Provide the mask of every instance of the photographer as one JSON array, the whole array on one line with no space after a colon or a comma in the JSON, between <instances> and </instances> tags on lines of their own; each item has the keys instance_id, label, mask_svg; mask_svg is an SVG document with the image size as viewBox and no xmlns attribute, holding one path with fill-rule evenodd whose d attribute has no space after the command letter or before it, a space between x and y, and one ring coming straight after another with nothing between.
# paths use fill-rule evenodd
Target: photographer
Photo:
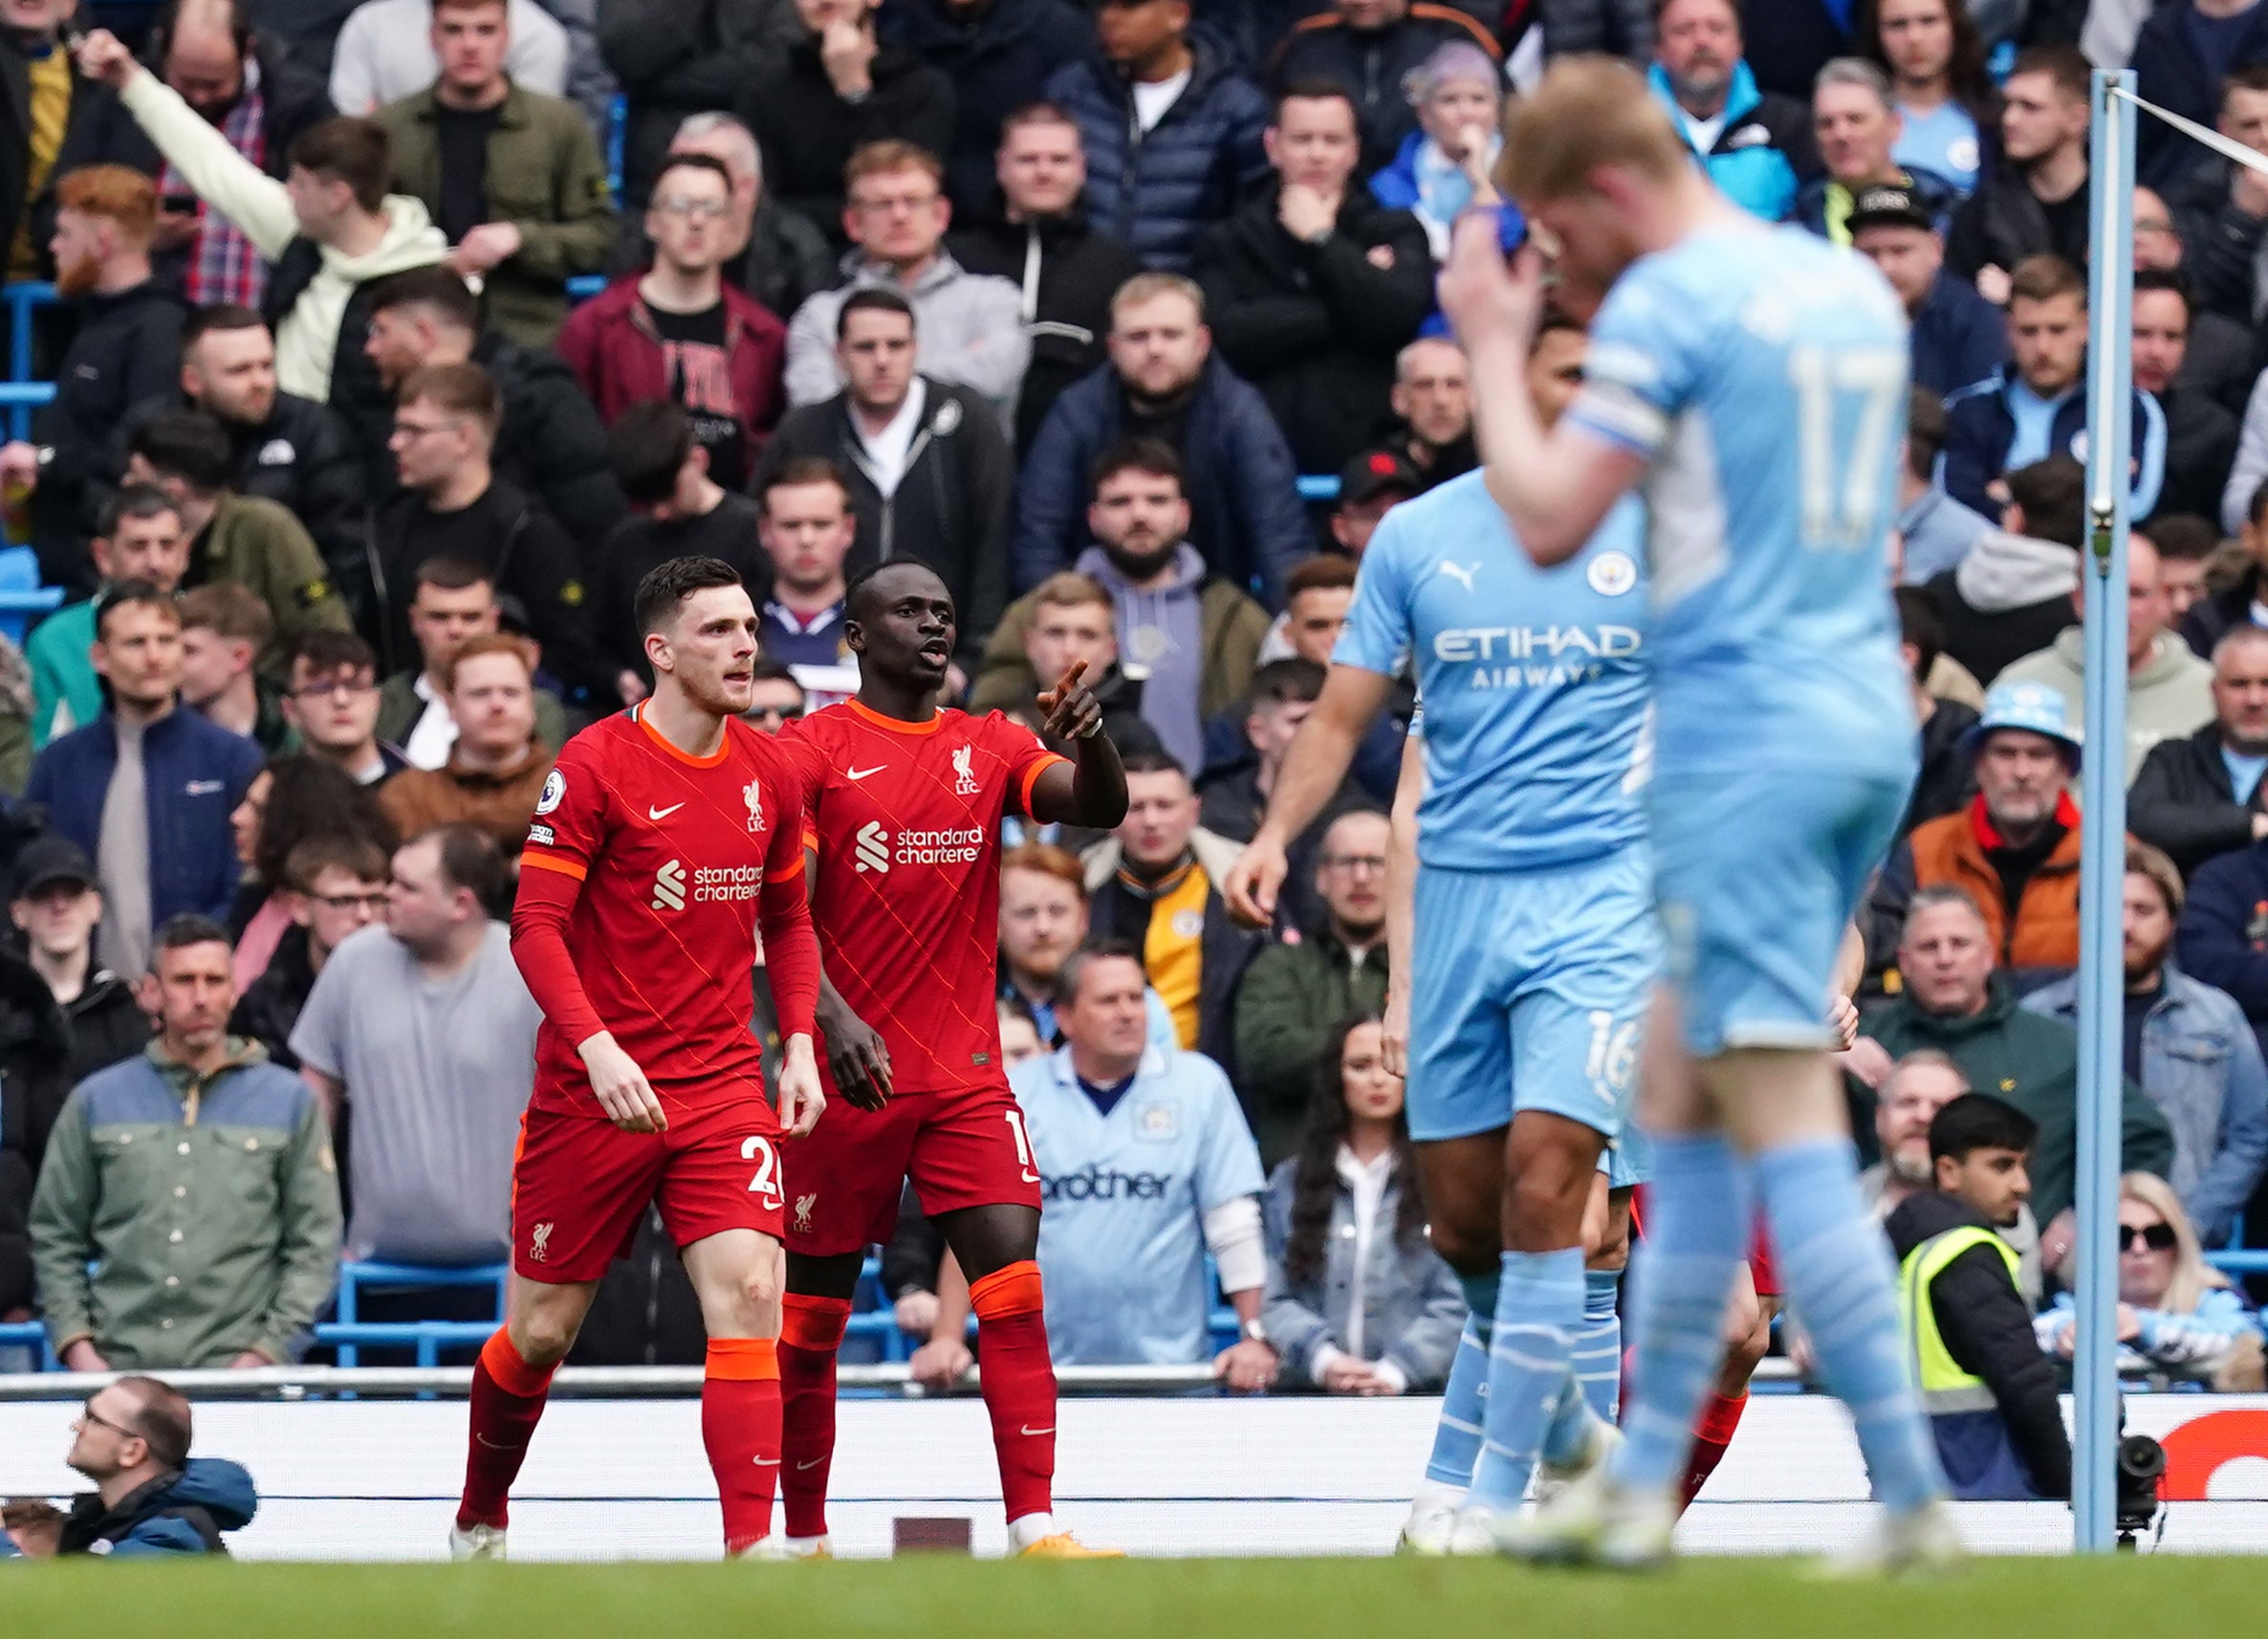
<instances>
[{"instance_id":1,"label":"photographer","mask_svg":"<svg viewBox=\"0 0 2268 1639\"><path fill-rule=\"evenodd\" d=\"M76 1435L67 1459L72 1468L95 1483L96 1490L78 1495L61 1518L34 1503L12 1499L8 1505L0 1557L100 1554L114 1556L227 1554L222 1533L245 1527L257 1510L257 1497L249 1471L229 1460L188 1457L192 1434L191 1408L185 1396L156 1378L129 1375L108 1384L90 1394L74 1425Z\"/></svg>"}]
</instances>

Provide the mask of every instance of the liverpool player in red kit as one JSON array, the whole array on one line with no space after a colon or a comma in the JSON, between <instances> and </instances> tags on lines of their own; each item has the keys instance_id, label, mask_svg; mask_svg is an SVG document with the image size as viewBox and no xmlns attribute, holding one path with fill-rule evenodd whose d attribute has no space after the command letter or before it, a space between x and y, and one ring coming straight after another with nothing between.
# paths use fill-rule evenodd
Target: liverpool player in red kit
<instances>
[{"instance_id":1,"label":"liverpool player in red kit","mask_svg":"<svg viewBox=\"0 0 2268 1639\"><path fill-rule=\"evenodd\" d=\"M1125 776L1078 667L1040 700L1046 734L1074 748L1068 760L998 713L979 719L934 705L955 648L956 609L943 581L920 563L892 562L861 579L847 592L844 635L861 673L857 698L809 716L792 732L818 846L812 899L824 969L819 1007L832 1078L848 1104L877 1080L890 1090L880 1109L843 1108L786 1149L788 1286L779 1352L787 1418L781 1475L789 1549L809 1555L826 1552L825 1493L835 1436L836 1357L866 1245L889 1238L907 1176L966 1273L979 1329L981 1385L995 1441L1012 1552L1055 1557L1091 1556L1052 1516L1057 1396L1036 1260L1041 1183L1002 1061L995 996L1002 816L1109 830L1126 812Z\"/></svg>"},{"instance_id":2,"label":"liverpool player in red kit","mask_svg":"<svg viewBox=\"0 0 2268 1639\"><path fill-rule=\"evenodd\" d=\"M800 781L783 750L737 719L751 696L756 613L734 570L714 558L678 558L656 567L639 587L635 610L657 682L648 700L575 736L563 750L534 809L512 921L513 953L544 1018L536 1042L537 1074L513 1173L512 1279L505 1325L484 1346L472 1379L467 1479L450 1544L455 1558L503 1558L509 1487L521 1466L556 1366L567 1354L610 1260L628 1246L648 1205L657 1202L701 1304L709 1340L702 1403L703 1439L719 1486L728 1553L766 1553L782 1430L778 1369L781 1211L780 1137L811 1130L824 1104L811 1039L819 965L804 892ZM776 1115L765 1097L759 1043L752 1031L753 938L760 926L785 1051Z\"/></svg>"}]
</instances>

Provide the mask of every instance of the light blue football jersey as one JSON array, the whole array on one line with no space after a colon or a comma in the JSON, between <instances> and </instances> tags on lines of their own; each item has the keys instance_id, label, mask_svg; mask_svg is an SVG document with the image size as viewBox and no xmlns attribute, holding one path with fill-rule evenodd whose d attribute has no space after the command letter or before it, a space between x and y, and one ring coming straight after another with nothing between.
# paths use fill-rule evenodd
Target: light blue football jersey
<instances>
[{"instance_id":1,"label":"light blue football jersey","mask_svg":"<svg viewBox=\"0 0 2268 1639\"><path fill-rule=\"evenodd\" d=\"M1408 653L1423 702L1428 784L1419 816L1419 856L1424 864L1451 869L1528 871L1594 859L1643 840L1648 624L1642 573L1644 510L1629 500L1618 505L1574 560L1547 569L1533 564L1476 470L1394 507L1385 515L1362 557L1354 600L1332 658L1335 663L1390 675Z\"/></svg>"},{"instance_id":2,"label":"light blue football jersey","mask_svg":"<svg viewBox=\"0 0 2268 1639\"><path fill-rule=\"evenodd\" d=\"M1647 531L1657 767L1665 776L1779 766L1901 777L1911 770L1913 723L1887 580L1886 537L1893 519L1909 374L1906 318L1890 288L1865 259L1798 229L1710 229L1633 264L1614 286L1593 328L1584 388L1568 413L1571 422L1646 457Z\"/></svg>"},{"instance_id":3,"label":"light blue football jersey","mask_svg":"<svg viewBox=\"0 0 2268 1639\"><path fill-rule=\"evenodd\" d=\"M1105 1117L1077 1082L1068 1048L1015 1065L1009 1082L1021 1106L1043 1197L1038 1248L1051 1352L1058 1364L1195 1364L1209 1359L1207 1325L1211 1298L1207 1282L1202 1215L1240 1196L1256 1196L1266 1187L1257 1149L1227 1077L1211 1059L1152 1045L1132 1084Z\"/></svg>"}]
</instances>

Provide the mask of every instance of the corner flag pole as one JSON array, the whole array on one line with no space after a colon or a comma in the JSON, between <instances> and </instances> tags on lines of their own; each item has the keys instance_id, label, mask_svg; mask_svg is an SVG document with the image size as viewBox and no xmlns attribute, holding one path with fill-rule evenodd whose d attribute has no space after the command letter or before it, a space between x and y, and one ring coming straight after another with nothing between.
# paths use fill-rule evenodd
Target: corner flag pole
<instances>
[{"instance_id":1,"label":"corner flag pole","mask_svg":"<svg viewBox=\"0 0 2268 1639\"><path fill-rule=\"evenodd\" d=\"M2074 1504L2076 1551L2100 1554L2114 1547L2116 1516L2114 1462L2120 1415L2115 1364L2116 1255L2110 1233L2116 1217L2123 1103L2123 897L2126 818L2125 768L2127 602L2126 576L2131 415L2132 186L2130 169L2135 135L2134 75L2095 72L2092 84L2087 458L2088 534L2079 571L2084 583L2084 741L2083 763L2077 1191Z\"/></svg>"}]
</instances>

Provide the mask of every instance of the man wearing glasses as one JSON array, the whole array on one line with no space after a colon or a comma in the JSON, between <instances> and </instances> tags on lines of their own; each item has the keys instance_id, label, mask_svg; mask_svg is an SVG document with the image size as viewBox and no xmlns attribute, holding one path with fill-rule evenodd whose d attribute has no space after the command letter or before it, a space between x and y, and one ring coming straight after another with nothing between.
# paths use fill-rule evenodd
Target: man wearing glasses
<instances>
[{"instance_id":1,"label":"man wearing glasses","mask_svg":"<svg viewBox=\"0 0 2268 1639\"><path fill-rule=\"evenodd\" d=\"M644 223L654 254L649 270L621 278L569 317L557 348L609 427L634 404L661 399L680 404L693 425L696 447L706 453L708 476L730 492L744 489L760 445L785 409L781 382L788 343L782 321L724 278L723 267L731 250L732 178L724 163L705 153L673 155L657 178Z\"/></svg>"},{"instance_id":2,"label":"man wearing glasses","mask_svg":"<svg viewBox=\"0 0 2268 1639\"><path fill-rule=\"evenodd\" d=\"M500 1260L507 1253L512 1159L519 1121L533 1088L537 1011L511 955L509 930L489 912L507 893L507 862L491 839L473 826L449 825L416 836L393 856L382 919L349 932L324 963L290 1035L290 1047L337 1127L343 1110L351 1116L344 1149L352 1207L344 1256L425 1265L469 1265ZM461 1319L493 1313L492 1291L415 1293L414 1313L429 1319L456 1295L473 1301ZM364 1299L364 1319L385 1316Z\"/></svg>"},{"instance_id":3,"label":"man wearing glasses","mask_svg":"<svg viewBox=\"0 0 2268 1639\"><path fill-rule=\"evenodd\" d=\"M246 987L229 1020L232 1032L262 1042L273 1061L294 1070L300 1066L289 1045L292 1033L317 978L333 951L351 935L385 916L388 900L388 861L383 851L361 838L320 834L297 844L286 858L282 882L293 924L282 935L261 974Z\"/></svg>"},{"instance_id":4,"label":"man wearing glasses","mask_svg":"<svg viewBox=\"0 0 2268 1639\"><path fill-rule=\"evenodd\" d=\"M191 1405L181 1393L155 1378L130 1374L90 1394L73 1426L75 1438L66 1461L97 1487L76 1497L68 1514L11 1503L9 1529L0 1539L0 1558L84 1554L137 1556L225 1553L221 1533L245 1527L256 1510L258 1497L249 1473L233 1460L188 1457L192 1432Z\"/></svg>"},{"instance_id":5,"label":"man wearing glasses","mask_svg":"<svg viewBox=\"0 0 2268 1639\"><path fill-rule=\"evenodd\" d=\"M402 751L377 737L381 699L375 650L358 634L317 631L305 634L291 647L283 713L307 752L342 769L361 785L375 788L409 765Z\"/></svg>"},{"instance_id":6,"label":"man wearing glasses","mask_svg":"<svg viewBox=\"0 0 2268 1639\"><path fill-rule=\"evenodd\" d=\"M775 736L791 724L802 720L807 709L806 691L790 667L761 656L753 663L751 705L742 717L763 733Z\"/></svg>"}]
</instances>

